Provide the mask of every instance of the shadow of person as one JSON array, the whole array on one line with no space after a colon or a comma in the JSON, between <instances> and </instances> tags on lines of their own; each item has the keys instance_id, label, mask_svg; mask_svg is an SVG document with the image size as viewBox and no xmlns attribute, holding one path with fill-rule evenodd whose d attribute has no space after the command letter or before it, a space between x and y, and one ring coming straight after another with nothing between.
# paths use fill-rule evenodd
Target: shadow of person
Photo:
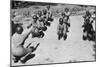
<instances>
[{"instance_id":1,"label":"shadow of person","mask_svg":"<svg viewBox=\"0 0 100 67\"><path fill-rule=\"evenodd\" d=\"M27 56L26 55L25 59L21 60L21 63L25 64L23 63L25 63L32 58L35 57L35 54L31 54Z\"/></svg>"}]
</instances>

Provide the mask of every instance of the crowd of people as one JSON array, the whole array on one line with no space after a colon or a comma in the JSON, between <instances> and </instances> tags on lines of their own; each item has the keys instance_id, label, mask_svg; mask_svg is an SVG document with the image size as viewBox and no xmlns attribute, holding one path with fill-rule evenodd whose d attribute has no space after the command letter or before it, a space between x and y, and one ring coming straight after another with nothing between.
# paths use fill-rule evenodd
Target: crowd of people
<instances>
[{"instance_id":1,"label":"crowd of people","mask_svg":"<svg viewBox=\"0 0 100 67\"><path fill-rule=\"evenodd\" d=\"M96 38L95 32L95 28L94 30L95 25L93 28L93 23L95 23L96 18L95 17L95 13L96 15L95 11L89 12L89 11L88 9L83 17L84 21L84 24L82 25L83 31L83 40L95 41L95 36ZM58 39L59 41L62 37L65 41L67 38L67 33L70 31L68 30L70 26L70 17L71 13L68 8L65 8L64 12L61 13L61 17L59 18L59 22L57 30Z\"/></svg>"},{"instance_id":2,"label":"crowd of people","mask_svg":"<svg viewBox=\"0 0 100 67\"><path fill-rule=\"evenodd\" d=\"M48 27L50 27L52 22L53 22L54 19L51 12L49 11L50 7L49 5L47 8L48 9L38 10L37 13L36 13L31 16L32 20L31 18L31 23L27 26L26 27L22 24L24 23L15 23L15 20L12 20L11 26L12 32L11 37L12 35L12 54L14 58L14 62L18 62L19 60L23 63L25 63L25 61L23 61L23 59L20 59L25 56L26 57L36 50L40 43L37 43L36 46L29 46L33 43L32 42L26 45L28 46L24 47L25 42L29 36L30 34L32 37L33 38L43 38L45 34L44 32L46 31ZM62 13L61 11L61 14L59 15L61 15L58 21L59 22L57 27L57 31L58 39L59 41L62 37L65 41L67 38L67 33L69 32L70 22L70 17L71 13L69 9L67 8L66 7ZM95 20L95 17L91 16L96 13L94 11L92 15L89 11L86 11L86 13L84 17L83 15L84 20L84 24L82 26L84 35L83 36L83 40L88 40L86 39L94 41L95 39L95 30L93 28L92 22L93 24ZM18 20L17 22L19 22Z\"/></svg>"},{"instance_id":3,"label":"crowd of people","mask_svg":"<svg viewBox=\"0 0 100 67\"><path fill-rule=\"evenodd\" d=\"M85 16L83 16L84 20L84 24L82 25L83 29L83 34L84 32L83 36L83 40L95 41L95 36L96 38L95 34L95 30L93 26L93 23L95 23L95 11L92 13L89 12L89 10L87 11L86 12Z\"/></svg>"},{"instance_id":4,"label":"crowd of people","mask_svg":"<svg viewBox=\"0 0 100 67\"><path fill-rule=\"evenodd\" d=\"M44 11L37 11L39 12L35 15L33 15L33 23L32 24L36 30L35 31L34 33L33 31L33 37L43 37L44 35L43 31L46 31L47 30L47 26L51 26L50 25L53 20L52 14L49 12L48 13L46 9L42 10ZM36 33L37 32L39 33Z\"/></svg>"},{"instance_id":5,"label":"crowd of people","mask_svg":"<svg viewBox=\"0 0 100 67\"><path fill-rule=\"evenodd\" d=\"M59 22L57 30L58 38L59 41L62 37L65 41L67 38L67 32L69 32L68 28L70 27L70 22L69 21L70 19L69 18L71 13L70 13L68 8L65 8L64 12L61 13L61 17L59 18Z\"/></svg>"},{"instance_id":6,"label":"crowd of people","mask_svg":"<svg viewBox=\"0 0 100 67\"><path fill-rule=\"evenodd\" d=\"M44 35L44 31L46 31L48 26L50 26L51 22L54 20L52 15L50 11L48 10L50 9L44 9L42 10L38 10L36 14L32 15L31 19L32 17L31 23L27 26L25 26L22 22L21 24L18 20L17 22L19 23L14 23L17 21L12 20L11 27L12 31L11 29L12 33L11 35L12 37L12 53L14 62L18 62L19 60L23 63L25 63L25 58L27 58L27 56L28 56L33 52L36 50L40 43L36 43L38 44L34 46L35 45L32 46L31 44L33 43L31 42L28 44L27 44L26 48L24 45L26 40L28 39L29 35L32 35L32 38L37 38L35 37L39 38L43 38L45 34ZM24 59L20 59L24 57L25 57Z\"/></svg>"}]
</instances>

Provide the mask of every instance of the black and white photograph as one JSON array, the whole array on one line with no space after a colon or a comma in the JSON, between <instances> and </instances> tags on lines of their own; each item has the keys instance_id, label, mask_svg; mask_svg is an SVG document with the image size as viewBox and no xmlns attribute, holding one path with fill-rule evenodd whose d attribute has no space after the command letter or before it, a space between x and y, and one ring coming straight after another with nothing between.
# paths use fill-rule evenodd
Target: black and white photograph
<instances>
[{"instance_id":1,"label":"black and white photograph","mask_svg":"<svg viewBox=\"0 0 100 67\"><path fill-rule=\"evenodd\" d=\"M10 60L11 66L29 66L40 65L59 64L71 63L90 62L95 62L96 60L96 6L94 5L88 5L76 4L62 3L44 2L30 1L14 0L10 0Z\"/></svg>"}]
</instances>

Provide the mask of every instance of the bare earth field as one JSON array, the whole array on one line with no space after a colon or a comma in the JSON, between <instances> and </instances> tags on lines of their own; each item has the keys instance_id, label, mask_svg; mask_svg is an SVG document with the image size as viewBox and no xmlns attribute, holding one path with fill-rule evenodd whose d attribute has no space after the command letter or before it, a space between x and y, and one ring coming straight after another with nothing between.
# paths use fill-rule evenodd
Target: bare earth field
<instances>
[{"instance_id":1,"label":"bare earth field","mask_svg":"<svg viewBox=\"0 0 100 67\"><path fill-rule=\"evenodd\" d=\"M83 22L83 17L82 19L81 15L79 16L71 16L70 19L71 27L69 28L68 37L65 41L63 39L59 40L57 38L57 30L58 18L55 18L53 22L51 22L51 25L45 33L45 36L43 38L39 39L37 38L33 39L29 38L26 43L28 43L28 41L34 40L35 42L33 42L33 45L36 45L36 43L37 42L40 42L40 44L36 51L34 52L33 51L33 55L35 53L36 55L35 57L29 60L24 64L20 63L21 62L16 63L12 62L13 65L28 65L41 64L56 63L70 62L89 61L95 61L95 51L92 49L94 49L93 45L94 47L95 43L91 41L83 41L82 38L83 34L81 26L82 26Z\"/></svg>"}]
</instances>

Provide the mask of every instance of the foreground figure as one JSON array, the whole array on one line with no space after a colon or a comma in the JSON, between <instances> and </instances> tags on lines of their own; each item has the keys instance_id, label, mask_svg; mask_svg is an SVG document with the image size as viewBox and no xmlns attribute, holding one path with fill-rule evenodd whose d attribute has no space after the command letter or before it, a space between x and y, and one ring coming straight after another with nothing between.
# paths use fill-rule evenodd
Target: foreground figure
<instances>
[{"instance_id":1,"label":"foreground figure","mask_svg":"<svg viewBox=\"0 0 100 67\"><path fill-rule=\"evenodd\" d=\"M28 47L32 44L31 43L26 47L24 47L25 40L27 39L28 35L32 32L33 28L32 25L29 29L25 30L22 30L24 29L20 26L19 25L16 29L16 33L13 35L12 40L12 53L14 61L15 62L17 62L23 57L30 54L31 53L35 50L36 50L36 49L39 44L37 44L37 45L34 49L34 46Z\"/></svg>"}]
</instances>

